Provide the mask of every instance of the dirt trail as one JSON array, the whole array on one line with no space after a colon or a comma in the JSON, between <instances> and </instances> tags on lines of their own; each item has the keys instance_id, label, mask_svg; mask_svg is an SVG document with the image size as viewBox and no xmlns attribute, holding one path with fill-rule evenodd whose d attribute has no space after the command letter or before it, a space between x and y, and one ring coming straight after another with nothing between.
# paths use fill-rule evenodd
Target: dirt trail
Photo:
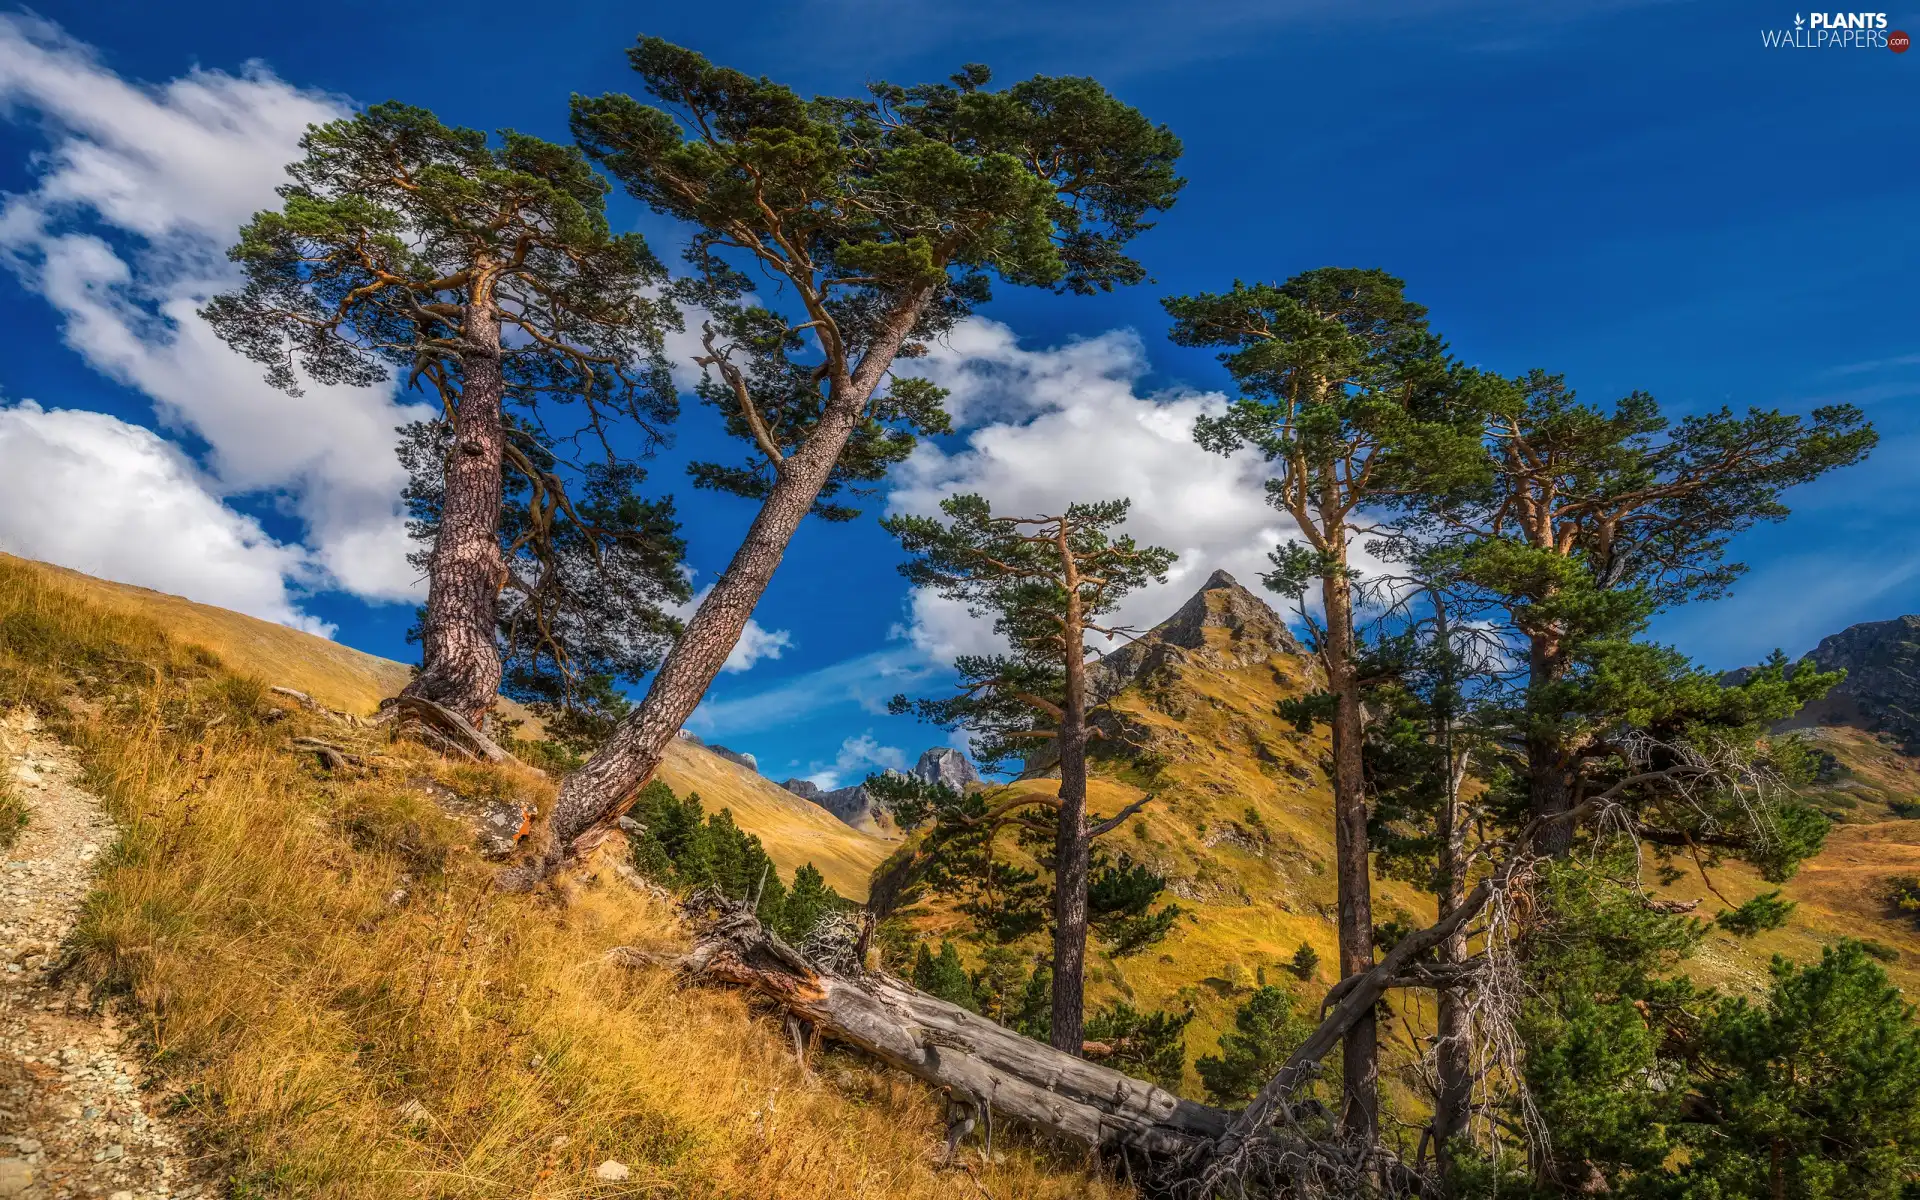
<instances>
[{"instance_id":1,"label":"dirt trail","mask_svg":"<svg viewBox=\"0 0 1920 1200\"><path fill-rule=\"evenodd\" d=\"M30 809L31 821L11 850L0 852L0 1199L182 1200L216 1193L193 1179L179 1139L169 1124L148 1107L156 1098L143 1093L141 1067L112 1011L96 1011L82 990L56 986L47 977L75 923L97 859L114 841L115 830L98 798L81 788L81 773L69 750L39 727L29 712L0 713L0 773Z\"/></svg>"}]
</instances>

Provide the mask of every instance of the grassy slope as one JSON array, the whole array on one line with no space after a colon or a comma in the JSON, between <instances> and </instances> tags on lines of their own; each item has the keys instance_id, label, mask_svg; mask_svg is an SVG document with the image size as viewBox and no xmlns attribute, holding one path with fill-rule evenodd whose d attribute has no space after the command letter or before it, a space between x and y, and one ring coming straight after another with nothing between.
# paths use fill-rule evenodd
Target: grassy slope
<instances>
[{"instance_id":1,"label":"grassy slope","mask_svg":"<svg viewBox=\"0 0 1920 1200\"><path fill-rule=\"evenodd\" d=\"M683 935L667 911L598 870L537 897L499 894L469 852L470 830L431 804L415 781L423 773L466 793L524 791L550 799L547 782L515 768L458 767L293 710L270 722L265 688L146 619L79 599L60 576L0 561L0 707L30 703L77 751L124 833L105 857L76 935L72 969L107 993L126 996L160 1085L238 1197L774 1197L827 1200L867 1195L953 1199L980 1194L974 1177L933 1166L941 1119L939 1102L913 1082L860 1070L835 1054L803 1073L774 1021L756 1018L738 996L679 988L669 971L618 969L603 957L616 944L672 949ZM1005 1159L979 1175L994 1195L1114 1197L1118 1190L1003 1139ZM379 769L329 775L285 746L298 733L318 733L379 757ZM593 1167L611 1157L633 1169L625 1184L598 1183Z\"/></svg>"},{"instance_id":2,"label":"grassy slope","mask_svg":"<svg viewBox=\"0 0 1920 1200\"><path fill-rule=\"evenodd\" d=\"M1842 764L1836 780L1809 788L1805 797L1835 819L1824 849L1779 890L1798 905L1787 926L1749 940L1714 931L1696 961L1696 974L1706 981L1754 993L1765 987L1767 961L1775 953L1800 961L1817 960L1822 946L1846 937L1871 939L1899 951L1899 958L1886 964L1892 979L1911 994L1920 994L1920 922L1893 909L1886 898L1889 877L1920 874L1920 820L1903 819L1893 805L1920 804L1920 764L1868 732L1841 726L1802 731ZM1742 865L1729 864L1706 872L1722 898L1735 904L1775 888ZM1709 914L1723 907L1691 860L1683 855L1673 862L1688 873L1659 891L1673 898L1702 901L1700 912Z\"/></svg>"},{"instance_id":3,"label":"grassy slope","mask_svg":"<svg viewBox=\"0 0 1920 1200\"><path fill-rule=\"evenodd\" d=\"M1330 786L1325 773L1326 732L1302 735L1274 713L1276 702L1314 687L1305 658L1278 654L1263 662L1222 671L1188 663L1158 682L1124 692L1115 704L1137 737L1167 761L1152 779L1112 772L1091 782L1092 811L1109 814L1151 789L1159 799L1104 845L1149 861L1170 878L1175 899L1192 912L1161 944L1118 961L1096 952L1089 963L1090 1000L1128 999L1138 1007L1178 1009L1191 1000L1196 1014L1186 1042L1190 1058L1211 1052L1264 966L1269 981L1292 987L1303 1000L1316 1001L1333 980L1336 947ZM1817 961L1821 946L1847 936L1873 938L1901 952L1888 971L1907 990L1920 994L1920 923L1892 911L1883 899L1887 876L1920 873L1920 820L1898 820L1887 801L1920 798L1920 766L1865 733L1829 728L1817 736L1846 766L1836 782L1810 796L1839 818L1824 851L1782 889L1798 906L1788 926L1749 940L1713 930L1691 968L1701 980L1749 992L1763 989L1771 955ZM1424 924L1434 916L1431 902L1399 880L1375 880L1375 921L1383 922L1401 908ZM1741 865L1712 867L1711 882L1732 905L1773 888ZM1700 901L1705 917L1727 907L1709 891L1690 858L1674 861L1688 872L1659 892L1676 899ZM1313 945L1321 960L1316 981L1299 984L1283 966L1302 942ZM953 931L965 921L935 905L921 909L920 924L930 932ZM1207 644L1222 659L1233 654L1228 632L1210 627ZM1409 1059L1409 1020L1395 1020L1386 1032ZM1055 781L1032 779L1014 787L1056 789ZM1417 1026L1430 1004L1401 1011ZM1187 1091L1199 1095L1198 1078L1189 1071Z\"/></svg>"},{"instance_id":4,"label":"grassy slope","mask_svg":"<svg viewBox=\"0 0 1920 1200\"><path fill-rule=\"evenodd\" d=\"M1174 879L1178 901L1193 912L1161 945L1117 962L1096 954L1089 976L1095 1001L1126 997L1142 1008L1196 1006L1187 1044L1191 1055L1209 1053L1262 967L1276 983L1292 980L1280 967L1304 941L1320 954L1319 978L1296 989L1314 997L1332 981L1334 941L1330 794L1324 773L1325 734L1301 735L1273 714L1275 702L1310 687L1303 659L1282 655L1226 671L1181 668L1151 694L1136 689L1117 705L1168 761L1156 778L1110 774L1093 782L1093 810L1110 814L1151 787L1160 798L1106 844L1152 862ZM1891 911L1882 898L1887 876L1920 872L1920 821L1899 820L1887 802L1920 799L1920 766L1864 732L1835 727L1816 734L1846 769L1812 797L1840 819L1824 852L1783 889L1799 905L1789 926L1750 940L1713 932L1694 967L1703 980L1745 989L1761 986L1770 954L1816 959L1821 945L1844 936L1871 937L1901 952L1888 969L1908 991L1920 991L1920 925ZM207 647L242 673L305 689L334 706L367 712L405 679L405 667L275 625L164 595L0 556L0 568L24 566L114 612L150 616L184 641ZM743 827L756 833L784 871L811 859L845 895L864 896L869 869L892 848L796 798L751 771L692 746L675 743L660 774L677 792L698 791L711 809L730 806ZM1750 872L1730 864L1710 871L1714 886L1732 904L1771 888ZM1414 891L1393 880L1377 884L1376 919L1385 920L1397 906L1423 918L1431 912ZM1722 908L1687 859L1687 874L1660 891L1677 899L1701 899L1703 914ZM922 923L931 933L954 927L952 915L930 910ZM1226 631L1209 628L1207 638L1224 654ZM1019 787L1054 787L1039 779Z\"/></svg>"},{"instance_id":5,"label":"grassy slope","mask_svg":"<svg viewBox=\"0 0 1920 1200\"><path fill-rule=\"evenodd\" d=\"M1301 734L1274 713L1276 701L1311 690L1307 659L1277 654L1266 660L1228 670L1182 665L1151 689L1131 688L1114 703L1137 738L1166 763L1150 778L1096 764L1089 805L1095 814L1110 814L1150 790L1158 799L1102 843L1116 857L1123 850L1169 877L1171 897L1189 912L1160 944L1118 960L1096 950L1089 961L1089 998L1094 1004L1123 998L1143 1009L1194 1007L1187 1037L1189 1058L1210 1053L1261 975L1315 1002L1337 976L1330 790L1322 761L1328 752L1327 733ZM1396 906L1431 913L1412 889L1393 880L1376 885L1376 919L1385 920ZM1302 943L1313 946L1321 960L1315 981L1302 983L1285 966ZM930 931L951 930L963 920L933 904L919 920ZM1226 629L1208 628L1207 645L1228 662L1236 650ZM1013 787L1055 790L1054 780L1028 780ZM1197 1077L1189 1070L1187 1092L1201 1095Z\"/></svg>"},{"instance_id":6,"label":"grassy slope","mask_svg":"<svg viewBox=\"0 0 1920 1200\"><path fill-rule=\"evenodd\" d=\"M284 626L151 590L104 581L69 570L0 554L0 566L37 573L53 586L108 611L151 620L181 642L206 648L235 672L304 691L330 707L362 714L372 713L381 699L396 693L409 678L409 668ZM776 865L786 874L810 860L842 895L864 899L871 871L892 848L887 842L846 826L824 810L798 798L750 770L691 745L676 741L668 750L658 776L678 793L699 792L709 812L729 807L742 828L759 836Z\"/></svg>"}]
</instances>

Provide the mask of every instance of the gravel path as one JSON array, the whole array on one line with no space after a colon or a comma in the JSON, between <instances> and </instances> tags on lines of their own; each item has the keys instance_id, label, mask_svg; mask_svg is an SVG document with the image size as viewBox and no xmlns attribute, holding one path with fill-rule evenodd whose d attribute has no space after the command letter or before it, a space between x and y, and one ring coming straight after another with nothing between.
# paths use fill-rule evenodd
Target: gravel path
<instances>
[{"instance_id":1,"label":"gravel path","mask_svg":"<svg viewBox=\"0 0 1920 1200\"><path fill-rule=\"evenodd\" d=\"M0 716L0 770L31 812L31 822L11 849L0 853L0 1200L63 1200L83 1197L104 1200L182 1200L216 1194L192 1178L175 1132L149 1108L158 1098L143 1094L143 1073L112 1012L94 1010L82 989L56 987L45 976L72 930L93 873L93 862L113 841L116 833L99 800L80 786L81 774L69 751L22 710Z\"/></svg>"}]
</instances>

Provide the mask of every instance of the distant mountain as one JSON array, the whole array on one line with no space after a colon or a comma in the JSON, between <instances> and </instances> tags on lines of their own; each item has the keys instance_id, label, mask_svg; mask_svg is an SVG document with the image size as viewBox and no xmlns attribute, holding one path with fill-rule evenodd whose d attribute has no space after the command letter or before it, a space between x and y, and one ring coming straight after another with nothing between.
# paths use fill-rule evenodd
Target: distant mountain
<instances>
[{"instance_id":1,"label":"distant mountain","mask_svg":"<svg viewBox=\"0 0 1920 1200\"><path fill-rule=\"evenodd\" d=\"M1857 624L1823 639L1810 656L1820 670L1845 669L1848 677L1826 697L1806 707L1782 727L1801 728L1842 725L1893 738L1907 755L1920 755L1920 615L1906 615L1889 620Z\"/></svg>"},{"instance_id":2,"label":"distant mountain","mask_svg":"<svg viewBox=\"0 0 1920 1200\"><path fill-rule=\"evenodd\" d=\"M968 785L981 782L981 778L972 765L959 750L949 747L934 747L923 752L911 773L931 783L940 783L962 792Z\"/></svg>"},{"instance_id":3,"label":"distant mountain","mask_svg":"<svg viewBox=\"0 0 1920 1200\"><path fill-rule=\"evenodd\" d=\"M884 834L894 830L890 818L874 805L873 799L863 783L827 791L807 779L791 778L780 785L788 791L813 802L856 829ZM935 747L925 750L909 774L934 783L942 783L963 792L968 785L981 782L981 777L962 753L952 747ZM883 774L898 775L902 773L889 768Z\"/></svg>"},{"instance_id":4,"label":"distant mountain","mask_svg":"<svg viewBox=\"0 0 1920 1200\"><path fill-rule=\"evenodd\" d=\"M722 745L705 743L702 739L682 729L679 735L681 739L701 747L722 758L753 771L758 771L757 759L753 754L734 751Z\"/></svg>"}]
</instances>

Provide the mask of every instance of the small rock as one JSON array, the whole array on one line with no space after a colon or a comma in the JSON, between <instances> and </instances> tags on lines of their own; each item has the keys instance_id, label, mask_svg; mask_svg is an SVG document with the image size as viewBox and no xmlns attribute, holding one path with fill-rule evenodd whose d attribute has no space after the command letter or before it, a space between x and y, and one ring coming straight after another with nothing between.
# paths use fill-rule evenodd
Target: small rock
<instances>
[{"instance_id":1,"label":"small rock","mask_svg":"<svg viewBox=\"0 0 1920 1200\"><path fill-rule=\"evenodd\" d=\"M16 1140L16 1146L19 1153L25 1157L39 1152L42 1148L42 1144L39 1140L29 1137L24 1137Z\"/></svg>"},{"instance_id":2,"label":"small rock","mask_svg":"<svg viewBox=\"0 0 1920 1200\"><path fill-rule=\"evenodd\" d=\"M34 1183L34 1172L28 1164L16 1158L0 1159L0 1197L14 1197L23 1196Z\"/></svg>"},{"instance_id":3,"label":"small rock","mask_svg":"<svg viewBox=\"0 0 1920 1200\"><path fill-rule=\"evenodd\" d=\"M596 1179L607 1182L624 1182L630 1177L631 1171L626 1165L615 1160L607 1160L599 1165L595 1170Z\"/></svg>"},{"instance_id":4,"label":"small rock","mask_svg":"<svg viewBox=\"0 0 1920 1200\"><path fill-rule=\"evenodd\" d=\"M497 801L486 806L480 815L480 851L483 857L497 859L511 855L520 842L531 830L534 810L520 801Z\"/></svg>"},{"instance_id":5,"label":"small rock","mask_svg":"<svg viewBox=\"0 0 1920 1200\"><path fill-rule=\"evenodd\" d=\"M430 1112L422 1102L417 1099L410 1099L398 1108L397 1115L402 1123L408 1125L430 1121Z\"/></svg>"},{"instance_id":6,"label":"small rock","mask_svg":"<svg viewBox=\"0 0 1920 1200\"><path fill-rule=\"evenodd\" d=\"M133 1192L125 1190L120 1190L109 1195L108 1200L135 1200L135 1196Z\"/></svg>"}]
</instances>

